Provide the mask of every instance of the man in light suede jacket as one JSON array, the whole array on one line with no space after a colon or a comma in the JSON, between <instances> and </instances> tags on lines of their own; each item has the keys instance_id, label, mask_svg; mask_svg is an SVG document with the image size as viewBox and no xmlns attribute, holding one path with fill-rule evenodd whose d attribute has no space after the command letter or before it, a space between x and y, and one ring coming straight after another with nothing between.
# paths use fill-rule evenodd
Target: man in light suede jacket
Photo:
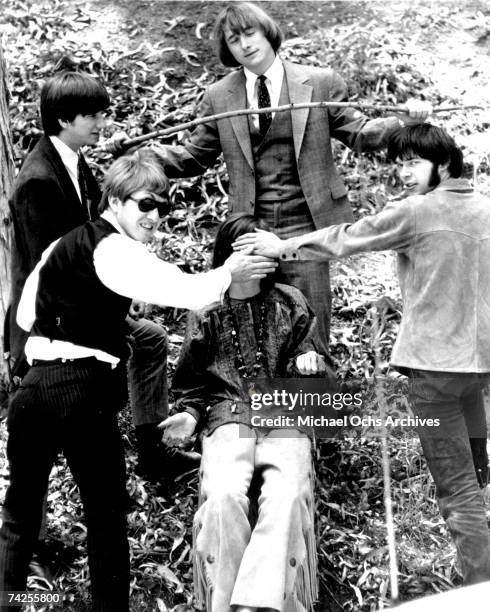
<instances>
[{"instance_id":1,"label":"man in light suede jacket","mask_svg":"<svg viewBox=\"0 0 490 612\"><path fill-rule=\"evenodd\" d=\"M403 127L393 135L388 148L389 156L401 162L400 175L408 196L400 202L393 202L376 215L365 217L353 224L336 225L284 241L267 232L246 235L239 241L241 245L254 244L258 253L286 260L330 259L367 251L394 249L398 255L398 271L404 302L404 312L391 360L393 366L409 377L409 397L414 413L421 418L440 419L440 428L419 427L419 432L424 454L436 485L441 513L456 544L465 585L490 579L490 541L481 489L487 482L486 426L482 390L490 375L490 199L474 191L468 180L461 178L463 163L462 152L445 131L429 124Z\"/></svg>"}]
</instances>

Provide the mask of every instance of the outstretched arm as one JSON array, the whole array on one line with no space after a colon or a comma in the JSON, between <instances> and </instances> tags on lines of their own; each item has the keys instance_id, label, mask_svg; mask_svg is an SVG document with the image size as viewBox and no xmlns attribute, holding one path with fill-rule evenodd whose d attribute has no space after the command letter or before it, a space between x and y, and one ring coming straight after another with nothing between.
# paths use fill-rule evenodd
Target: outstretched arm
<instances>
[{"instance_id":1,"label":"outstretched arm","mask_svg":"<svg viewBox=\"0 0 490 612\"><path fill-rule=\"evenodd\" d=\"M285 261L316 260L341 258L368 251L394 250L404 251L409 247L415 235L415 218L414 207L416 198L409 198L403 201L390 204L382 211L374 215L365 217L352 224L335 225L286 240L281 240L273 234L259 230L240 236L234 244L234 248L241 249L253 247L255 253L279 258Z\"/></svg>"},{"instance_id":2,"label":"outstretched arm","mask_svg":"<svg viewBox=\"0 0 490 612\"><path fill-rule=\"evenodd\" d=\"M180 145L156 145L152 147L159 157L167 175L172 178L200 175L213 165L222 150L216 121L212 121L197 126L189 137ZM213 114L213 110L209 94L207 90L199 109L199 114L203 117Z\"/></svg>"},{"instance_id":3,"label":"outstretched arm","mask_svg":"<svg viewBox=\"0 0 490 612\"><path fill-rule=\"evenodd\" d=\"M277 267L277 263L263 256L240 253L234 253L222 267L204 273L194 274L186 274L175 265L163 261L148 251L143 244L114 233L101 241L94 252L94 263L98 277L110 289L119 294L148 303L167 306L197 310L221 301L225 292L232 280L243 281L263 278Z\"/></svg>"},{"instance_id":4,"label":"outstretched arm","mask_svg":"<svg viewBox=\"0 0 490 612\"><path fill-rule=\"evenodd\" d=\"M362 151L378 149L384 147L395 130L402 124L420 123L425 121L432 111L431 103L417 99L409 99L403 105L407 108L407 112L388 117L369 119L359 111L352 108L343 108L339 107L329 109L329 123L331 135L353 150ZM348 91L345 81L334 71L329 71L328 82L328 100L348 102Z\"/></svg>"}]
</instances>

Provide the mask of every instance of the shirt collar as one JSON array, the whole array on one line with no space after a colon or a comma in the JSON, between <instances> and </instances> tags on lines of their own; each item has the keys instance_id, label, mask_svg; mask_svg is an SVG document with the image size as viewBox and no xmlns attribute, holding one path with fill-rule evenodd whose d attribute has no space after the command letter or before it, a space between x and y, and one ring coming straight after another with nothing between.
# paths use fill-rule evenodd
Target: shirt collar
<instances>
[{"instance_id":1,"label":"shirt collar","mask_svg":"<svg viewBox=\"0 0 490 612\"><path fill-rule=\"evenodd\" d=\"M119 224L113 212L109 209L104 209L106 210L102 211L99 217L103 219L112 225L118 232L119 233L123 235L126 235Z\"/></svg>"},{"instance_id":2,"label":"shirt collar","mask_svg":"<svg viewBox=\"0 0 490 612\"><path fill-rule=\"evenodd\" d=\"M469 180L462 178L448 178L440 183L436 188L436 190L453 191L457 191L472 192L473 188Z\"/></svg>"},{"instance_id":3,"label":"shirt collar","mask_svg":"<svg viewBox=\"0 0 490 612\"><path fill-rule=\"evenodd\" d=\"M78 154L74 151L68 146L60 139L56 136L49 136L50 139L53 145L59 154L64 165L67 167L77 176Z\"/></svg>"},{"instance_id":4,"label":"shirt collar","mask_svg":"<svg viewBox=\"0 0 490 612\"><path fill-rule=\"evenodd\" d=\"M284 67L282 61L277 53L273 62L269 68L265 71L264 76L270 80L273 85L282 84L282 81L284 73ZM255 85L258 75L248 69L245 67L243 68L247 83L255 87Z\"/></svg>"}]
</instances>

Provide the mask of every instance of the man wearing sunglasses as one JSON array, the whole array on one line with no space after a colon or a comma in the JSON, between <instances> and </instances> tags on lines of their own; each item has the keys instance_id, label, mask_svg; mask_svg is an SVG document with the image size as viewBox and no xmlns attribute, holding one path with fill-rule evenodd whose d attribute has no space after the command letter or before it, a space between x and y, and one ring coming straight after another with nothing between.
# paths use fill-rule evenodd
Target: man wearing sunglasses
<instances>
[{"instance_id":1,"label":"man wearing sunglasses","mask_svg":"<svg viewBox=\"0 0 490 612\"><path fill-rule=\"evenodd\" d=\"M4 504L4 518L0 534L0 594L25 590L28 563L40 525L43 501L51 468L59 452L63 452L80 492L85 514L93 610L125 612L129 609L129 560L125 515L127 503L123 446L117 426L116 413L124 406L127 389L125 363L128 353L125 318L132 299L172 307L199 309L221 300L231 281L243 282L263 278L275 269L277 264L261 256L234 254L219 268L203 274L185 274L176 266L163 261L148 251L144 244L151 239L168 207L167 198L168 182L154 153L144 149L116 161L107 173L99 218L76 228L49 246L26 281L18 309L17 323L30 334L25 349L30 368L12 399L8 417L10 481Z\"/></svg>"},{"instance_id":2,"label":"man wearing sunglasses","mask_svg":"<svg viewBox=\"0 0 490 612\"><path fill-rule=\"evenodd\" d=\"M58 72L46 81L41 92L40 111L44 134L26 159L18 176L10 201L10 205L15 237L12 258L12 301L9 318L10 343L9 349L12 375L20 379L26 372L24 349L27 336L16 324L16 309L26 278L39 260L42 252L52 241L88 220L97 218L101 192L81 152L82 147L95 145L105 124L104 113L111 103L104 85L90 75L75 71L66 57ZM199 455L163 447L157 426L168 414L167 380L166 376L167 342L165 330L159 325L142 317L143 311L142 305L135 302L131 307L127 321L132 353L128 365L130 400L135 428L138 458L137 472L149 480L159 480L167 475L171 477L198 466Z\"/></svg>"}]
</instances>

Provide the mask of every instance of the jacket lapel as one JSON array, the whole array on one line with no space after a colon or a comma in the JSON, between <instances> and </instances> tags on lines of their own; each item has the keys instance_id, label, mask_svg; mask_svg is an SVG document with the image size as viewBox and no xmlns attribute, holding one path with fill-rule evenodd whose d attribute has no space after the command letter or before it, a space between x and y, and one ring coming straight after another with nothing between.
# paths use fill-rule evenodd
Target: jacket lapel
<instances>
[{"instance_id":1,"label":"jacket lapel","mask_svg":"<svg viewBox=\"0 0 490 612\"><path fill-rule=\"evenodd\" d=\"M290 102L294 104L302 103L311 101L313 89L308 83L308 78L301 69L301 67L284 60L285 75L287 80ZM310 110L309 108L294 110L291 114L294 145L296 160L298 160Z\"/></svg>"},{"instance_id":2,"label":"jacket lapel","mask_svg":"<svg viewBox=\"0 0 490 612\"><path fill-rule=\"evenodd\" d=\"M243 109L247 108L247 102L245 82L245 77L242 69L235 73L235 77L228 87L226 109L230 111ZM249 125L247 115L238 115L240 116L231 117L230 121L236 137L246 159L252 169L254 166L251 142L250 138Z\"/></svg>"},{"instance_id":3,"label":"jacket lapel","mask_svg":"<svg viewBox=\"0 0 490 612\"><path fill-rule=\"evenodd\" d=\"M75 205L81 205L78 195L71 179L58 153L48 137L44 136L41 140L40 145L41 150L46 160L48 160L52 167L54 173L67 200L71 202Z\"/></svg>"}]
</instances>

